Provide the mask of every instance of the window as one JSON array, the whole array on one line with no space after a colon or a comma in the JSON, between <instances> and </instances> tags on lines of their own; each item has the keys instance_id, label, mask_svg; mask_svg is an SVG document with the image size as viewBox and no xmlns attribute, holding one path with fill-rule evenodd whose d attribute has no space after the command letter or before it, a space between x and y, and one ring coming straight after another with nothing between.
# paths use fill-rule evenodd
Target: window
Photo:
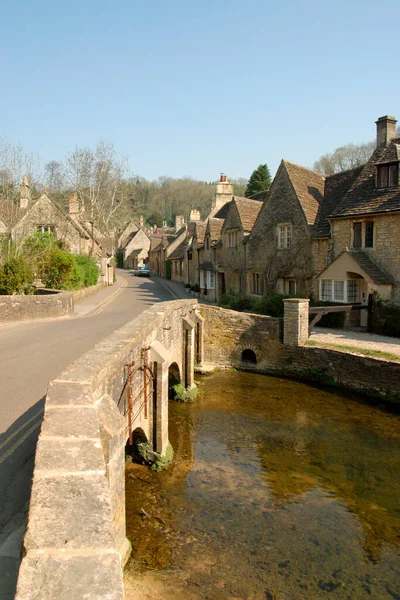
<instances>
[{"instance_id":1,"label":"window","mask_svg":"<svg viewBox=\"0 0 400 600\"><path fill-rule=\"evenodd\" d=\"M321 288L320 299L324 301L330 301L332 298L332 281L330 280L322 280L321 283Z\"/></svg>"},{"instance_id":2,"label":"window","mask_svg":"<svg viewBox=\"0 0 400 600\"><path fill-rule=\"evenodd\" d=\"M358 299L359 295L358 280L322 280L320 282L320 300L325 301L343 303L355 303L359 301Z\"/></svg>"},{"instance_id":3,"label":"window","mask_svg":"<svg viewBox=\"0 0 400 600\"><path fill-rule=\"evenodd\" d=\"M229 231L228 234L228 247L234 247L238 246L238 231Z\"/></svg>"},{"instance_id":4,"label":"window","mask_svg":"<svg viewBox=\"0 0 400 600\"><path fill-rule=\"evenodd\" d=\"M356 248L361 248L362 246L362 222L357 222L353 224L353 247Z\"/></svg>"},{"instance_id":5,"label":"window","mask_svg":"<svg viewBox=\"0 0 400 600\"><path fill-rule=\"evenodd\" d=\"M372 248L374 243L374 223L373 221L369 221L365 223L365 247L370 248Z\"/></svg>"},{"instance_id":6,"label":"window","mask_svg":"<svg viewBox=\"0 0 400 600\"><path fill-rule=\"evenodd\" d=\"M398 176L398 163L393 163L395 164L379 165L377 167L377 187L382 188L398 186L399 185Z\"/></svg>"},{"instance_id":7,"label":"window","mask_svg":"<svg viewBox=\"0 0 400 600\"><path fill-rule=\"evenodd\" d=\"M37 231L41 233L50 233L54 235L55 231L54 226L50 225L40 225L38 226L37 227Z\"/></svg>"},{"instance_id":8,"label":"window","mask_svg":"<svg viewBox=\"0 0 400 600\"><path fill-rule=\"evenodd\" d=\"M291 224L281 224L279 225L278 226L278 248L281 249L289 249L291 246Z\"/></svg>"},{"instance_id":9,"label":"window","mask_svg":"<svg viewBox=\"0 0 400 600\"><path fill-rule=\"evenodd\" d=\"M352 244L353 248L373 248L374 244L374 221L360 221L353 223L353 242Z\"/></svg>"},{"instance_id":10,"label":"window","mask_svg":"<svg viewBox=\"0 0 400 600\"><path fill-rule=\"evenodd\" d=\"M200 272L200 288L204 288L204 279L205 281L204 273L205 273L202 269Z\"/></svg>"},{"instance_id":11,"label":"window","mask_svg":"<svg viewBox=\"0 0 400 600\"><path fill-rule=\"evenodd\" d=\"M251 276L251 293L255 295L262 295L263 293L263 278L261 273L252 273Z\"/></svg>"},{"instance_id":12,"label":"window","mask_svg":"<svg viewBox=\"0 0 400 600\"><path fill-rule=\"evenodd\" d=\"M207 271L207 288L210 289L214 289L215 287L215 275L213 271Z\"/></svg>"}]
</instances>

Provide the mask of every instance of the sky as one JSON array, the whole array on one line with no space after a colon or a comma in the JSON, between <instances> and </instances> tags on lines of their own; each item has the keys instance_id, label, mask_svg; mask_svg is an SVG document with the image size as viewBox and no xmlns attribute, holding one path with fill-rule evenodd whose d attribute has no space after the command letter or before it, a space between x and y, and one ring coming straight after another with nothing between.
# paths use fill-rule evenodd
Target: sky
<instances>
[{"instance_id":1,"label":"sky","mask_svg":"<svg viewBox=\"0 0 400 600\"><path fill-rule=\"evenodd\" d=\"M151 180L163 175L216 181L222 171L231 178L248 177L259 164L266 163L274 175L282 157L310 168L321 155L347 143L360 143L374 139L376 118L388 114L400 117L400 82L397 65L400 5L397 0L303 0L280 2L265 0L123 0L26 0L2 1L0 24L0 60L2 79L0 90L0 135L12 143L21 143L26 151L37 153L43 162L62 159L77 146L95 147L100 138L113 143L118 152L127 157L131 173Z\"/></svg>"}]
</instances>

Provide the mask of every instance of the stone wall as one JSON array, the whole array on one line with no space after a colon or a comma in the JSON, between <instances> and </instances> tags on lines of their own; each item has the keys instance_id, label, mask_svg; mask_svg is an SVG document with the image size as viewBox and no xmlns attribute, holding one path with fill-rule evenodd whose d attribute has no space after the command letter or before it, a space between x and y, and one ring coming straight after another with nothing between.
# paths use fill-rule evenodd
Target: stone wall
<instances>
[{"instance_id":1,"label":"stone wall","mask_svg":"<svg viewBox=\"0 0 400 600\"><path fill-rule=\"evenodd\" d=\"M301 345L304 341L304 335L298 336L299 347L294 342L294 338L289 335L290 331L285 333L286 338L290 340L290 344L283 344L282 320L260 315L241 313L216 307L201 305L201 312L205 318L204 341L204 366L218 368L243 368L259 372L276 373L299 377L328 384L341 386L370 395L381 397L387 396L400 400L400 364L375 358L364 357L341 351ZM253 364L242 362L242 352L247 349L254 351L257 363ZM300 299L297 306L301 312L305 309ZM296 307L296 302L289 302L291 308ZM290 318L287 322L290 330Z\"/></svg>"},{"instance_id":2,"label":"stone wall","mask_svg":"<svg viewBox=\"0 0 400 600\"><path fill-rule=\"evenodd\" d=\"M258 370L268 371L279 368L284 357L284 349L281 341L282 335L282 320L266 316L238 312L213 306L201 305L201 314L205 318L204 327L204 364L224 368L239 368L244 366ZM244 350L251 350L255 353L257 361L255 365L243 365L242 354Z\"/></svg>"},{"instance_id":3,"label":"stone wall","mask_svg":"<svg viewBox=\"0 0 400 600\"><path fill-rule=\"evenodd\" d=\"M365 249L371 257L372 260L394 279L395 283L393 287L393 301L400 302L400 215L391 213L387 215L377 215L373 217L374 225L374 247ZM338 219L332 220L332 234L334 246L334 258L338 257L344 249L352 247L352 234L353 222L357 220L366 221L361 218L352 220L348 219Z\"/></svg>"},{"instance_id":4,"label":"stone wall","mask_svg":"<svg viewBox=\"0 0 400 600\"><path fill-rule=\"evenodd\" d=\"M142 350L148 349L150 360L157 360L161 366L157 372L160 388L165 394L168 384L168 366L175 361L182 372L184 368L183 338L185 327L196 322L197 301L178 300L155 305L104 340L71 365L49 384L42 427L37 447L27 530L24 539L24 553L18 581L16 600L84 600L123 600L122 564L128 551L125 528L124 449L128 436L125 391L128 364L141 365ZM152 415L153 402L149 402L147 420L141 403L134 406L132 429L141 428L152 443L162 451L168 441L168 417L164 400L156 409L158 414ZM142 387L143 373L138 369L134 378L134 397L136 387ZM153 419L157 419L157 439L153 440Z\"/></svg>"},{"instance_id":5,"label":"stone wall","mask_svg":"<svg viewBox=\"0 0 400 600\"><path fill-rule=\"evenodd\" d=\"M17 322L22 321L60 317L65 316L74 312L74 303L96 292L104 286L104 282L99 284L78 290L74 292L45 289L44 288L38 289L36 295L16 295L10 296L4 295L0 295L0 323Z\"/></svg>"},{"instance_id":6,"label":"stone wall","mask_svg":"<svg viewBox=\"0 0 400 600\"><path fill-rule=\"evenodd\" d=\"M14 295L12 296L0 295L0 322L9 322L30 320L64 316L73 312L74 308L73 292L61 292L50 290L46 295L42 289L39 295Z\"/></svg>"}]
</instances>

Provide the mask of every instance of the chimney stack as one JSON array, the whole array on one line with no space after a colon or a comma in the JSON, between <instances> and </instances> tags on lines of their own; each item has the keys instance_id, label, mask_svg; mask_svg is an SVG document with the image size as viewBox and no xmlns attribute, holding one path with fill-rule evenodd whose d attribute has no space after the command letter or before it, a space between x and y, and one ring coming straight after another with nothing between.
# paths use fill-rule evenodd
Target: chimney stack
<instances>
[{"instance_id":1,"label":"chimney stack","mask_svg":"<svg viewBox=\"0 0 400 600\"><path fill-rule=\"evenodd\" d=\"M184 216L180 215L176 215L175 220L175 232L177 232L184 226L185 222Z\"/></svg>"},{"instance_id":2,"label":"chimney stack","mask_svg":"<svg viewBox=\"0 0 400 600\"><path fill-rule=\"evenodd\" d=\"M232 200L233 192L233 184L228 181L228 178L225 174L221 173L220 179L216 186L216 194L212 202L212 211L215 212L219 210L223 205Z\"/></svg>"},{"instance_id":3,"label":"chimney stack","mask_svg":"<svg viewBox=\"0 0 400 600\"><path fill-rule=\"evenodd\" d=\"M79 206L78 197L76 193L74 193L70 196L69 201L69 214L72 218L76 218L79 214Z\"/></svg>"},{"instance_id":4,"label":"chimney stack","mask_svg":"<svg viewBox=\"0 0 400 600\"><path fill-rule=\"evenodd\" d=\"M31 191L27 177L25 176L22 183L20 187L20 195L19 208L24 209L28 207L29 202L31 198Z\"/></svg>"},{"instance_id":5,"label":"chimney stack","mask_svg":"<svg viewBox=\"0 0 400 600\"><path fill-rule=\"evenodd\" d=\"M377 128L377 147L385 146L389 144L392 139L396 138L396 119L392 116L387 115L379 118L376 122Z\"/></svg>"},{"instance_id":6,"label":"chimney stack","mask_svg":"<svg viewBox=\"0 0 400 600\"><path fill-rule=\"evenodd\" d=\"M199 211L196 209L192 209L190 213L190 222L199 221L201 221L201 216L200 211Z\"/></svg>"}]
</instances>

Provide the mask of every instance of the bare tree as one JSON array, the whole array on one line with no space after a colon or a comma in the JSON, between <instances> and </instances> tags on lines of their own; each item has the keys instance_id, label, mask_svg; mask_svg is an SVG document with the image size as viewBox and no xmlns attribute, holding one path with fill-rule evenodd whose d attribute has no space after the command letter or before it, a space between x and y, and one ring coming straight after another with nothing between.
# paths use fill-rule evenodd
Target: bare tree
<instances>
[{"instance_id":1,"label":"bare tree","mask_svg":"<svg viewBox=\"0 0 400 600\"><path fill-rule=\"evenodd\" d=\"M332 175L332 174L348 170L365 164L369 159L375 147L375 142L368 142L356 145L350 144L339 147L332 152L322 155L313 165L314 170L325 175Z\"/></svg>"},{"instance_id":2,"label":"bare tree","mask_svg":"<svg viewBox=\"0 0 400 600\"><path fill-rule=\"evenodd\" d=\"M129 199L124 180L124 176L127 170L126 160L118 156L113 145L100 140L94 151L90 148L77 148L67 157L65 165L65 180L71 190L76 191L84 211L83 217L95 228L108 237L111 233L127 220L127 216L130 212L129 207Z\"/></svg>"}]
</instances>

